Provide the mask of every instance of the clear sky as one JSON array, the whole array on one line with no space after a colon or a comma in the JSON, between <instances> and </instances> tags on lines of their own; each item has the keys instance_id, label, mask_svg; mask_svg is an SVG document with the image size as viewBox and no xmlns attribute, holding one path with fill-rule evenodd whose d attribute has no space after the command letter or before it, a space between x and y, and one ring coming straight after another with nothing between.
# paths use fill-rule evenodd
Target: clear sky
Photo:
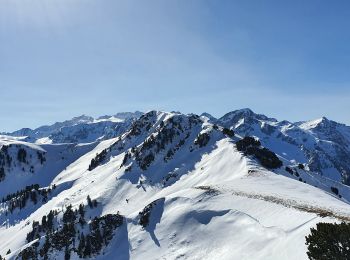
<instances>
[{"instance_id":1,"label":"clear sky","mask_svg":"<svg viewBox=\"0 0 350 260\"><path fill-rule=\"evenodd\" d=\"M257 112L281 119L296 121L325 116L350 125L350 1L289 0L258 0L254 1L214 0L150 0L144 1L120 0L0 0L0 131L9 131L24 127L33 127L66 119L82 114L95 116L125 111L158 109L162 110L200 113L206 111L217 117L236 109L248 107Z\"/></svg>"}]
</instances>

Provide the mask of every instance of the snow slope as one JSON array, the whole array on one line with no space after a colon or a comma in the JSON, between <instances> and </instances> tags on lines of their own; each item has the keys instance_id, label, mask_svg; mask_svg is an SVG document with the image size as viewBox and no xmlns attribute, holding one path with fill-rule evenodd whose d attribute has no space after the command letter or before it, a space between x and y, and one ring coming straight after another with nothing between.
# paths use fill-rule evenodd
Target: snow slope
<instances>
[{"instance_id":1,"label":"snow slope","mask_svg":"<svg viewBox=\"0 0 350 260\"><path fill-rule=\"evenodd\" d=\"M206 120L194 115L151 111L140 118L126 131L118 137L102 141L97 144L74 146L75 152L70 155L64 154L71 159L57 168L48 181L44 176L52 162L56 162L60 151L67 151L67 145L35 145L16 140L3 140L2 145L12 143L24 146L30 151L47 151L47 161L32 177L43 186L56 185L56 189L48 201L37 206L30 204L25 208L5 217L22 216L10 223L6 222L0 228L0 253L3 257L10 248L11 252L5 259L15 259L21 250L31 245L26 242L26 234L32 230L32 221L39 221L51 210L55 209L59 212L57 218L60 222L62 211L70 204L77 209L81 203L86 204L87 195L98 201L97 208L87 209L86 218L88 222L96 216L120 213L125 219L123 225L117 228L111 241L100 253L91 257L98 259L307 259L305 237L318 222L333 222L350 218L350 204L331 193L288 176L282 168L273 172L262 167L251 157L246 157L236 149L235 143L241 136L229 137L224 135L222 127L216 127ZM141 213L147 205L151 205L148 225L144 227L140 224ZM50 259L63 259L64 251L51 250L49 254ZM0 217L4 218L6 203L1 203ZM6 177L16 176L18 170L12 170ZM79 259L78 255L72 251L70 255L72 259ZM0 182L0 191L6 186L6 182ZM98 163L91 168L92 160L98 159ZM76 229L86 232L82 229L77 224ZM349 188L344 186L344 195ZM39 241L44 241L45 237L41 236ZM26 216L20 215L25 211Z\"/></svg>"}]
</instances>

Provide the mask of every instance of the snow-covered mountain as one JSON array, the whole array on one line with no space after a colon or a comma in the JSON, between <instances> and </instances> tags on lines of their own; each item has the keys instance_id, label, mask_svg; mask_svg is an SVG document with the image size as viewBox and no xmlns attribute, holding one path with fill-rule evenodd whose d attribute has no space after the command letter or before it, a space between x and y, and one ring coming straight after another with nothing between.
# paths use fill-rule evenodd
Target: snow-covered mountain
<instances>
[{"instance_id":1,"label":"snow-covered mountain","mask_svg":"<svg viewBox=\"0 0 350 260\"><path fill-rule=\"evenodd\" d=\"M137 111L133 113L127 112L118 113L112 116L102 116L96 119L92 117L84 115L62 122L58 122L52 125L44 126L34 129L24 128L11 133L4 133L4 135L18 137L22 137L22 140L30 142L41 143L89 143L101 139L109 139L118 136L129 128L132 122L144 113Z\"/></svg>"},{"instance_id":2,"label":"snow-covered mountain","mask_svg":"<svg viewBox=\"0 0 350 260\"><path fill-rule=\"evenodd\" d=\"M278 121L273 118L269 118L263 115L256 114L248 108L231 112L218 119L217 123L227 127L231 128L236 132L244 136L246 135L255 136L261 141L263 145L271 149L287 162L292 165L297 166L300 162L307 169L317 174L332 180L348 185L350 185L350 127L330 120L324 117L320 119L309 121L293 123L286 121Z\"/></svg>"},{"instance_id":3,"label":"snow-covered mountain","mask_svg":"<svg viewBox=\"0 0 350 260\"><path fill-rule=\"evenodd\" d=\"M350 220L350 188L342 183L343 176L336 167L332 170L322 164L315 168L316 147L322 162L328 163L340 159L335 151L344 149L346 158L348 149L342 142L349 142L348 127L325 119L317 121L297 123L281 122L245 109L232 112L218 119L207 114L199 115L150 111L132 120L124 129L110 136L103 134L90 139L91 143L85 143L86 139L77 139L71 144L67 144L65 139L54 139L53 134L57 129L28 139L32 144L21 137L1 136L0 141L0 195L3 199L0 205L0 254L7 259L77 259L82 258L105 259L307 259L305 237L317 223ZM85 118L70 125L56 127L60 130L71 127L71 133L83 125L92 125L112 121L108 116L97 120ZM53 142L44 144L37 141L47 137ZM30 136L22 133L13 136ZM260 140L247 137L254 136Z\"/></svg>"}]
</instances>

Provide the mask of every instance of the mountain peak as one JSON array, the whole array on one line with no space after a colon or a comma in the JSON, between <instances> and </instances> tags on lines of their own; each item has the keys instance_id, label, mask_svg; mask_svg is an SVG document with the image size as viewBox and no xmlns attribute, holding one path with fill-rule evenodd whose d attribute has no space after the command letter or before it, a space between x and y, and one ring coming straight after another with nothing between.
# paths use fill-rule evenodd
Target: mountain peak
<instances>
[{"instance_id":1,"label":"mountain peak","mask_svg":"<svg viewBox=\"0 0 350 260\"><path fill-rule=\"evenodd\" d=\"M323 117L316 119L308 121L302 122L300 125L301 128L306 130L318 128L325 128L329 127L335 123L324 116Z\"/></svg>"},{"instance_id":2,"label":"mountain peak","mask_svg":"<svg viewBox=\"0 0 350 260\"><path fill-rule=\"evenodd\" d=\"M203 113L199 116L206 118L209 122L214 123L218 120L213 116L210 114L206 112Z\"/></svg>"},{"instance_id":3,"label":"mountain peak","mask_svg":"<svg viewBox=\"0 0 350 260\"><path fill-rule=\"evenodd\" d=\"M317 124L323 124L328 123L331 121L329 119L324 116L322 117L315 120L313 120L317 122Z\"/></svg>"},{"instance_id":4,"label":"mountain peak","mask_svg":"<svg viewBox=\"0 0 350 260\"><path fill-rule=\"evenodd\" d=\"M236 114L238 114L246 116L250 116L257 115L249 108L242 108L244 109L240 109L232 111L231 113Z\"/></svg>"},{"instance_id":5,"label":"mountain peak","mask_svg":"<svg viewBox=\"0 0 350 260\"><path fill-rule=\"evenodd\" d=\"M254 112L249 108L244 108L236 110L238 112L249 114L254 114Z\"/></svg>"},{"instance_id":6,"label":"mountain peak","mask_svg":"<svg viewBox=\"0 0 350 260\"><path fill-rule=\"evenodd\" d=\"M250 108L242 108L244 109L235 110L228 113L219 119L219 121L226 122L230 122L234 121L237 122L241 119L245 119L245 121L257 120L261 120L268 121L277 122L277 120L273 118L270 118L262 114L257 114L253 112Z\"/></svg>"},{"instance_id":7,"label":"mountain peak","mask_svg":"<svg viewBox=\"0 0 350 260\"><path fill-rule=\"evenodd\" d=\"M240 109L232 111L227 113L219 119L223 119L228 120L230 118L232 119L236 117L250 117L256 114L250 109L248 108L242 108L244 109Z\"/></svg>"},{"instance_id":8,"label":"mountain peak","mask_svg":"<svg viewBox=\"0 0 350 260\"><path fill-rule=\"evenodd\" d=\"M74 117L70 120L68 120L74 122L78 123L91 122L95 119L93 117L85 115L84 113L83 115L82 115L75 117Z\"/></svg>"}]
</instances>

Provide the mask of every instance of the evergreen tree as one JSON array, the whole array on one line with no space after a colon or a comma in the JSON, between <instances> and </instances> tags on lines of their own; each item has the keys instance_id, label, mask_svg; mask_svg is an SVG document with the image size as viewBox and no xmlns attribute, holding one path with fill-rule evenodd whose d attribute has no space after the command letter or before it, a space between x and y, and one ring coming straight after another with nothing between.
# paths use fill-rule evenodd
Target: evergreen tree
<instances>
[{"instance_id":1,"label":"evergreen tree","mask_svg":"<svg viewBox=\"0 0 350 260\"><path fill-rule=\"evenodd\" d=\"M36 191L32 191L30 194L30 198L33 203L36 204L37 204L37 195Z\"/></svg>"},{"instance_id":2,"label":"evergreen tree","mask_svg":"<svg viewBox=\"0 0 350 260\"><path fill-rule=\"evenodd\" d=\"M199 146L201 148L207 145L210 139L210 135L207 133L202 133L198 135L194 143L194 144Z\"/></svg>"},{"instance_id":3,"label":"evergreen tree","mask_svg":"<svg viewBox=\"0 0 350 260\"><path fill-rule=\"evenodd\" d=\"M81 224L82 228L86 223L85 219L81 216L79 218L79 223Z\"/></svg>"},{"instance_id":4,"label":"evergreen tree","mask_svg":"<svg viewBox=\"0 0 350 260\"><path fill-rule=\"evenodd\" d=\"M45 214L42 218L42 222L41 222L44 230L45 229L47 228L47 218Z\"/></svg>"},{"instance_id":5,"label":"evergreen tree","mask_svg":"<svg viewBox=\"0 0 350 260\"><path fill-rule=\"evenodd\" d=\"M72 205L69 205L66 209L66 210L63 215L63 222L66 223L74 223L74 222L76 218L76 216L73 210L72 209Z\"/></svg>"},{"instance_id":6,"label":"evergreen tree","mask_svg":"<svg viewBox=\"0 0 350 260\"><path fill-rule=\"evenodd\" d=\"M93 206L92 201L89 195L87 197L87 201L90 208L94 207Z\"/></svg>"},{"instance_id":7,"label":"evergreen tree","mask_svg":"<svg viewBox=\"0 0 350 260\"><path fill-rule=\"evenodd\" d=\"M18 151L17 156L18 161L24 163L26 162L26 158L27 154L26 150L22 148L21 147Z\"/></svg>"},{"instance_id":8,"label":"evergreen tree","mask_svg":"<svg viewBox=\"0 0 350 260\"><path fill-rule=\"evenodd\" d=\"M339 194L339 192L338 188L332 186L331 189L332 192L337 195Z\"/></svg>"},{"instance_id":9,"label":"evergreen tree","mask_svg":"<svg viewBox=\"0 0 350 260\"><path fill-rule=\"evenodd\" d=\"M336 260L346 260L350 259L350 224L343 222L341 224L323 223L317 223L316 228L311 228L311 234L306 237L306 245L308 246L308 250L307 254L310 260L314 260L325 259Z\"/></svg>"},{"instance_id":10,"label":"evergreen tree","mask_svg":"<svg viewBox=\"0 0 350 260\"><path fill-rule=\"evenodd\" d=\"M54 211L50 210L50 211L47 217L47 227L49 230L53 230L53 223L54 215Z\"/></svg>"},{"instance_id":11,"label":"evergreen tree","mask_svg":"<svg viewBox=\"0 0 350 260\"><path fill-rule=\"evenodd\" d=\"M79 214L80 214L83 219L85 214L84 206L85 205L81 204L79 206Z\"/></svg>"},{"instance_id":12,"label":"evergreen tree","mask_svg":"<svg viewBox=\"0 0 350 260\"><path fill-rule=\"evenodd\" d=\"M94 236L92 241L94 246L94 252L92 253L98 253L101 249L102 247L103 239L101 235L101 233L98 227L97 229L94 233Z\"/></svg>"},{"instance_id":13,"label":"evergreen tree","mask_svg":"<svg viewBox=\"0 0 350 260\"><path fill-rule=\"evenodd\" d=\"M85 242L85 237L83 233L82 232L80 239L78 247L78 254L81 258L82 257L84 256Z\"/></svg>"},{"instance_id":14,"label":"evergreen tree","mask_svg":"<svg viewBox=\"0 0 350 260\"><path fill-rule=\"evenodd\" d=\"M222 130L223 134L224 134L230 137L233 137L234 135L234 131L227 128L223 128L223 132Z\"/></svg>"},{"instance_id":15,"label":"evergreen tree","mask_svg":"<svg viewBox=\"0 0 350 260\"><path fill-rule=\"evenodd\" d=\"M50 236L51 235L47 234L43 246L40 251L40 256L44 258L45 259L47 259L47 254L52 245L51 246L50 240Z\"/></svg>"},{"instance_id":16,"label":"evergreen tree","mask_svg":"<svg viewBox=\"0 0 350 260\"><path fill-rule=\"evenodd\" d=\"M0 170L0 182L4 180L6 176L5 171L3 167L1 167Z\"/></svg>"},{"instance_id":17,"label":"evergreen tree","mask_svg":"<svg viewBox=\"0 0 350 260\"><path fill-rule=\"evenodd\" d=\"M65 251L64 259L66 260L70 260L70 251L68 246L66 246Z\"/></svg>"},{"instance_id":18,"label":"evergreen tree","mask_svg":"<svg viewBox=\"0 0 350 260\"><path fill-rule=\"evenodd\" d=\"M84 253L83 252L84 257L92 255L91 254L91 239L90 235L87 235L85 244Z\"/></svg>"}]
</instances>

